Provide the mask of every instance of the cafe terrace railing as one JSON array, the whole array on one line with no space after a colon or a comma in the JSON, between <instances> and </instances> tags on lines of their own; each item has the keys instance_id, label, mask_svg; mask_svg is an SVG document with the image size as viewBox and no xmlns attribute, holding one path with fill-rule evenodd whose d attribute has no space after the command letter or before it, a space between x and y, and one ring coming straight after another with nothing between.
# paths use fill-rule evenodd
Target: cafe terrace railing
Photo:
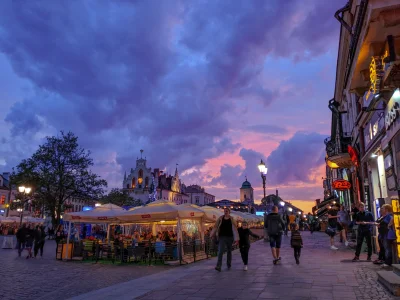
<instances>
[{"instance_id":1,"label":"cafe terrace railing","mask_svg":"<svg viewBox=\"0 0 400 300\"><path fill-rule=\"evenodd\" d=\"M205 241L197 240L193 239L182 242L147 242L127 244L122 242L115 244L108 244L97 241L87 241L71 242L68 246L64 243L60 243L57 248L56 260L75 260L99 262L106 261L123 264L130 263L154 265L155 264L177 264L181 265L195 262L213 257L217 255L218 247L217 243L213 239L206 238ZM253 243L256 239L251 239ZM234 249L238 248L237 244Z\"/></svg>"}]
</instances>

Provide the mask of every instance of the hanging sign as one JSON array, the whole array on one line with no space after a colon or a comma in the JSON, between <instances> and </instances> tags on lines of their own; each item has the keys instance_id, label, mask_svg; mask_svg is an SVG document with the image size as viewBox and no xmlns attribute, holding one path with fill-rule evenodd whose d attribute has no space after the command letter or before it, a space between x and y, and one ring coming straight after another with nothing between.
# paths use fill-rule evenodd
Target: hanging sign
<instances>
[{"instance_id":1,"label":"hanging sign","mask_svg":"<svg viewBox=\"0 0 400 300\"><path fill-rule=\"evenodd\" d=\"M356 150L350 145L348 145L348 152L352 161L354 165L354 166L358 167L359 164L358 160L358 156Z\"/></svg>"},{"instance_id":2,"label":"hanging sign","mask_svg":"<svg viewBox=\"0 0 400 300\"><path fill-rule=\"evenodd\" d=\"M340 179L335 181L334 181L332 185L333 189L340 191L349 190L351 187L351 183L346 180Z\"/></svg>"}]
</instances>

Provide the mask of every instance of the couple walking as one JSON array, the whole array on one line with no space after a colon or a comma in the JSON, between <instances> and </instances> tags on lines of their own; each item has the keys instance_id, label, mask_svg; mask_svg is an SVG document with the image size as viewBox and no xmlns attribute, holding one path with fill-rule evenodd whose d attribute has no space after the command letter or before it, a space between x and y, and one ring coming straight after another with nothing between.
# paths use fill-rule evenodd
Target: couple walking
<instances>
[{"instance_id":1,"label":"couple walking","mask_svg":"<svg viewBox=\"0 0 400 300\"><path fill-rule=\"evenodd\" d=\"M220 272L221 270L223 254L226 249L227 253L227 266L229 270L231 268L232 258L232 246L239 243L240 252L244 266L244 270L247 271L248 269L248 255L250 247L250 242L249 237L252 236L256 238L260 237L251 232L246 222L242 222L242 226L238 228L236 223L234 219L230 216L230 209L225 207L224 211L224 215L219 218L218 219L210 235L215 238L218 244L218 258L217 265L215 269Z\"/></svg>"}]
</instances>

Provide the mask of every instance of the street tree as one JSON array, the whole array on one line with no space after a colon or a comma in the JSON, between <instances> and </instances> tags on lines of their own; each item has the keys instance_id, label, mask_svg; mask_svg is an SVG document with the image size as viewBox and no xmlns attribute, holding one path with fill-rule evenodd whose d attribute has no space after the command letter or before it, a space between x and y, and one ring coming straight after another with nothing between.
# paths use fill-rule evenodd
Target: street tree
<instances>
[{"instance_id":1,"label":"street tree","mask_svg":"<svg viewBox=\"0 0 400 300\"><path fill-rule=\"evenodd\" d=\"M108 194L101 198L99 202L102 204L110 203L119 206L130 206L134 207L142 205L142 203L139 199L135 199L131 197L126 193L120 190L121 189L113 188Z\"/></svg>"},{"instance_id":2,"label":"street tree","mask_svg":"<svg viewBox=\"0 0 400 300\"><path fill-rule=\"evenodd\" d=\"M85 201L101 199L104 189L107 185L107 182L91 171L90 167L94 165L90 153L78 145L78 137L71 132L65 134L62 130L59 136L47 137L45 143L29 158L24 160L13 170L12 177L12 182L17 185L21 185L30 186L33 190L31 193L32 200L37 206L41 206L50 213L54 225L58 225L60 221L60 217L67 200L81 200Z\"/></svg>"}]
</instances>

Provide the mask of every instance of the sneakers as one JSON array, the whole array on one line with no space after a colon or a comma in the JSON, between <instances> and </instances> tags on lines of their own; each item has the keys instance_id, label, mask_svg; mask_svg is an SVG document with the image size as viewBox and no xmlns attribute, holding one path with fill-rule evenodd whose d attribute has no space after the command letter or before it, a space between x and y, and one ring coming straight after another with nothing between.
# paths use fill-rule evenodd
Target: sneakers
<instances>
[{"instance_id":1,"label":"sneakers","mask_svg":"<svg viewBox=\"0 0 400 300\"><path fill-rule=\"evenodd\" d=\"M278 259L274 259L273 262L274 265L276 265L279 260Z\"/></svg>"},{"instance_id":2,"label":"sneakers","mask_svg":"<svg viewBox=\"0 0 400 300\"><path fill-rule=\"evenodd\" d=\"M280 257L276 260L281 261L281 257Z\"/></svg>"},{"instance_id":3,"label":"sneakers","mask_svg":"<svg viewBox=\"0 0 400 300\"><path fill-rule=\"evenodd\" d=\"M346 247L350 246L349 245L348 241L346 241L345 244Z\"/></svg>"},{"instance_id":4,"label":"sneakers","mask_svg":"<svg viewBox=\"0 0 400 300\"><path fill-rule=\"evenodd\" d=\"M221 272L221 267L215 267L215 270L219 272Z\"/></svg>"},{"instance_id":5,"label":"sneakers","mask_svg":"<svg viewBox=\"0 0 400 300\"><path fill-rule=\"evenodd\" d=\"M246 264L244 267L244 271L247 271L248 270L248 266Z\"/></svg>"},{"instance_id":6,"label":"sneakers","mask_svg":"<svg viewBox=\"0 0 400 300\"><path fill-rule=\"evenodd\" d=\"M357 256L355 256L352 261L354 262L358 262L359 261L359 257Z\"/></svg>"},{"instance_id":7,"label":"sneakers","mask_svg":"<svg viewBox=\"0 0 400 300\"><path fill-rule=\"evenodd\" d=\"M333 245L329 248L332 250L338 250L338 248Z\"/></svg>"},{"instance_id":8,"label":"sneakers","mask_svg":"<svg viewBox=\"0 0 400 300\"><path fill-rule=\"evenodd\" d=\"M298 266L300 262L299 259L300 258L296 258L296 263Z\"/></svg>"}]
</instances>

